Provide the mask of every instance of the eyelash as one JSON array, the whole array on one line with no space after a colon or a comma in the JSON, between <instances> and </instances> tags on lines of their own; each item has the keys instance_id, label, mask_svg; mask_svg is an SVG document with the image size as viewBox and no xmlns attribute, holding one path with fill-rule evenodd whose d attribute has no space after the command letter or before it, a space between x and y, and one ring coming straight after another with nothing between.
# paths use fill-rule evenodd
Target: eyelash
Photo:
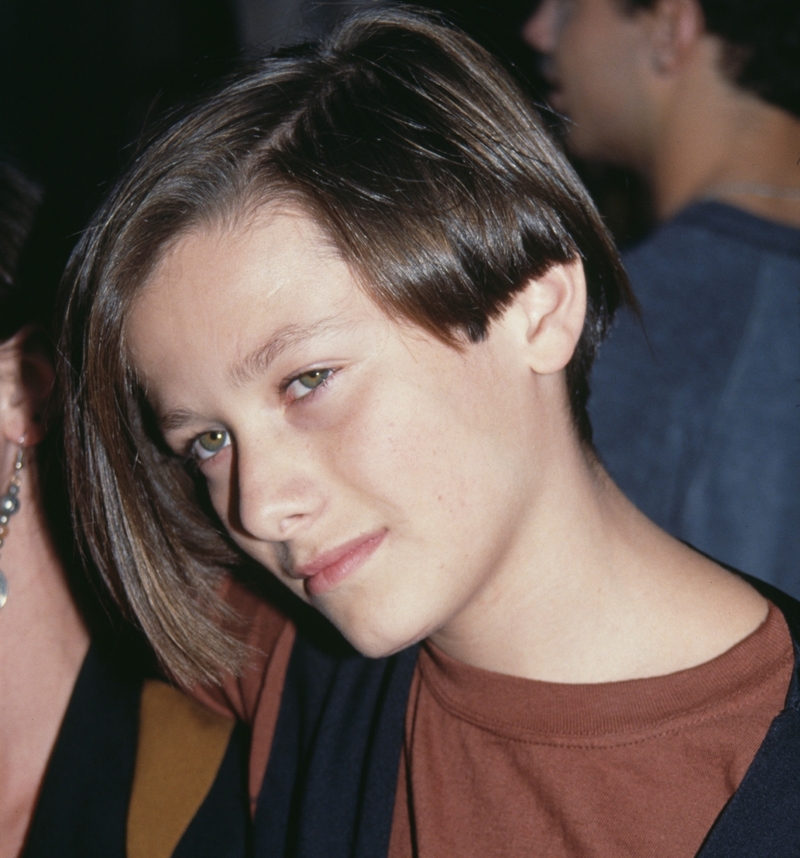
<instances>
[{"instance_id":1,"label":"eyelash","mask_svg":"<svg viewBox=\"0 0 800 858\"><path fill-rule=\"evenodd\" d=\"M324 367L315 369L306 370L287 379L281 386L281 391L283 395L290 394L290 389L304 377L316 374L324 376L320 382L315 386L311 388L306 388L306 392L299 396L293 395L289 404L303 400L308 400L313 397L316 392L327 386L330 380L337 371L333 369Z\"/></svg>"},{"instance_id":2,"label":"eyelash","mask_svg":"<svg viewBox=\"0 0 800 858\"><path fill-rule=\"evenodd\" d=\"M190 465L199 466L212 459L222 450L231 444L230 435L227 430L220 429L218 430L208 430L191 440L185 457ZM306 388L307 392L299 396L293 396L289 404L309 400L320 390L328 385L336 370L329 368L319 368L305 371L287 379L280 386L281 393L285 395L289 393L291 387L304 376L316 374L324 375L321 381L313 388ZM225 443L216 451L205 450L206 456L199 452L200 439L205 435L225 433Z\"/></svg>"}]
</instances>

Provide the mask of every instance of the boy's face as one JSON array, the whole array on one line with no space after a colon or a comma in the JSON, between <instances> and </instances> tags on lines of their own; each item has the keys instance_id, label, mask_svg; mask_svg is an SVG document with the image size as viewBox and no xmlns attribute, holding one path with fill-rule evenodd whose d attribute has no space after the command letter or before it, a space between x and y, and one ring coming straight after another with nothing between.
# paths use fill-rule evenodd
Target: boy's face
<instances>
[{"instance_id":1,"label":"boy's face","mask_svg":"<svg viewBox=\"0 0 800 858\"><path fill-rule=\"evenodd\" d=\"M318 607L364 654L384 655L491 609L501 591L508 595L518 564L530 561L525 543L536 514L540 451L536 383L519 344L519 320L506 325L507 311L484 342L453 349L416 327L391 320L357 285L350 271L311 219L295 211L266 207L255 218L232 227L202 228L183 237L160 263L133 308L126 331L132 359L170 447L181 456L194 457L207 482L214 507L236 542L302 598Z\"/></svg>"}]
</instances>

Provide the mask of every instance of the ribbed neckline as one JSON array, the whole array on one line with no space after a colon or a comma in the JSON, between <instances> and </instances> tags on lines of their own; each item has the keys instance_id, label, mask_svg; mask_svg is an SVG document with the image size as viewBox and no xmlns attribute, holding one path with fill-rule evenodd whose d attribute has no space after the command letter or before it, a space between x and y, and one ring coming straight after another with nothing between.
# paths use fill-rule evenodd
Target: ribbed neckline
<instances>
[{"instance_id":1,"label":"ribbed neckline","mask_svg":"<svg viewBox=\"0 0 800 858\"><path fill-rule=\"evenodd\" d=\"M609 683L587 684L563 684L532 680L489 672L452 659L429 642L423 648L419 661L423 682L443 708L459 719L508 738L531 742L610 745L640 740L730 712L765 693L778 674L785 671L787 690L793 663L793 648L787 625L780 611L770 603L767 618L754 632L726 652L704 664L664 676Z\"/></svg>"}]
</instances>

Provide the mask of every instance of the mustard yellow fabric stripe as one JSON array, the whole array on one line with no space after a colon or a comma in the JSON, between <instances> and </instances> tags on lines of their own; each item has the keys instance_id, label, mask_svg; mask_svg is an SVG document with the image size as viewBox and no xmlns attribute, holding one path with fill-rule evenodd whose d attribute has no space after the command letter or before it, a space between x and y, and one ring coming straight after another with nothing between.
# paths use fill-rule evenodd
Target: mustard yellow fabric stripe
<instances>
[{"instance_id":1,"label":"mustard yellow fabric stripe","mask_svg":"<svg viewBox=\"0 0 800 858\"><path fill-rule=\"evenodd\" d=\"M127 858L169 858L210 790L225 753L234 722L208 710L200 704L163 682L149 679L144 685L141 700L137 756L127 826Z\"/></svg>"}]
</instances>

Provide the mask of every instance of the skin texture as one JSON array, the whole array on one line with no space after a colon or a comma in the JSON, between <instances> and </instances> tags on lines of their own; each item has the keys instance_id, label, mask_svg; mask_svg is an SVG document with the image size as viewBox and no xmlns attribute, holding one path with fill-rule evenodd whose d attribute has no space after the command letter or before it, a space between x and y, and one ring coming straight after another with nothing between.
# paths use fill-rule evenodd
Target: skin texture
<instances>
[{"instance_id":1,"label":"skin texture","mask_svg":"<svg viewBox=\"0 0 800 858\"><path fill-rule=\"evenodd\" d=\"M569 117L568 130L570 148L581 157L628 166L640 157L641 142L637 138L643 132L637 127L648 122L642 83L648 62L648 34L644 15L623 16L611 0L544 0L537 12L527 21L523 31L524 39L546 56L545 73L553 88L549 99L553 107Z\"/></svg>"},{"instance_id":2,"label":"skin texture","mask_svg":"<svg viewBox=\"0 0 800 858\"><path fill-rule=\"evenodd\" d=\"M43 436L43 415L53 380L53 370L48 360L35 349L33 332L28 327L0 345L0 493L5 493L22 436L27 450L27 462L21 473L20 509L9 521L8 533L0 555L0 565L9 579L9 599L0 612L0 757L0 858L12 858L21 852L44 772L78 672L89 645L87 632L71 597L63 568L49 534L40 498L34 448Z\"/></svg>"},{"instance_id":3,"label":"skin texture","mask_svg":"<svg viewBox=\"0 0 800 858\"><path fill-rule=\"evenodd\" d=\"M295 210L267 206L231 225L207 225L180 238L162 260L131 310L126 333L132 360L161 424L165 439L178 456L196 456L216 510L238 544L278 576L294 593L318 607L364 653L378 657L429 636L451 656L494 671L554 681L602 681L663 673L697 664L723 651L754 629L765 618L766 604L752 589L660 532L629 505L576 438L567 403L563 372L582 329L586 288L581 263L557 267L524 288L481 343L454 349L416 328L388 318L365 293L310 218Z\"/></svg>"},{"instance_id":4,"label":"skin texture","mask_svg":"<svg viewBox=\"0 0 800 858\"><path fill-rule=\"evenodd\" d=\"M585 158L626 166L638 171L651 184L657 216L667 219L692 201L710 194L759 215L795 226L800 225L800 202L725 190L726 184L749 183L800 189L800 119L737 86L722 73L722 40L705 31L702 11L697 0L660 0L650 9L627 13L619 0L544 0L522 29L526 41L545 56L546 69L554 87L552 105L569 116L568 139L573 152Z\"/></svg>"}]
</instances>

